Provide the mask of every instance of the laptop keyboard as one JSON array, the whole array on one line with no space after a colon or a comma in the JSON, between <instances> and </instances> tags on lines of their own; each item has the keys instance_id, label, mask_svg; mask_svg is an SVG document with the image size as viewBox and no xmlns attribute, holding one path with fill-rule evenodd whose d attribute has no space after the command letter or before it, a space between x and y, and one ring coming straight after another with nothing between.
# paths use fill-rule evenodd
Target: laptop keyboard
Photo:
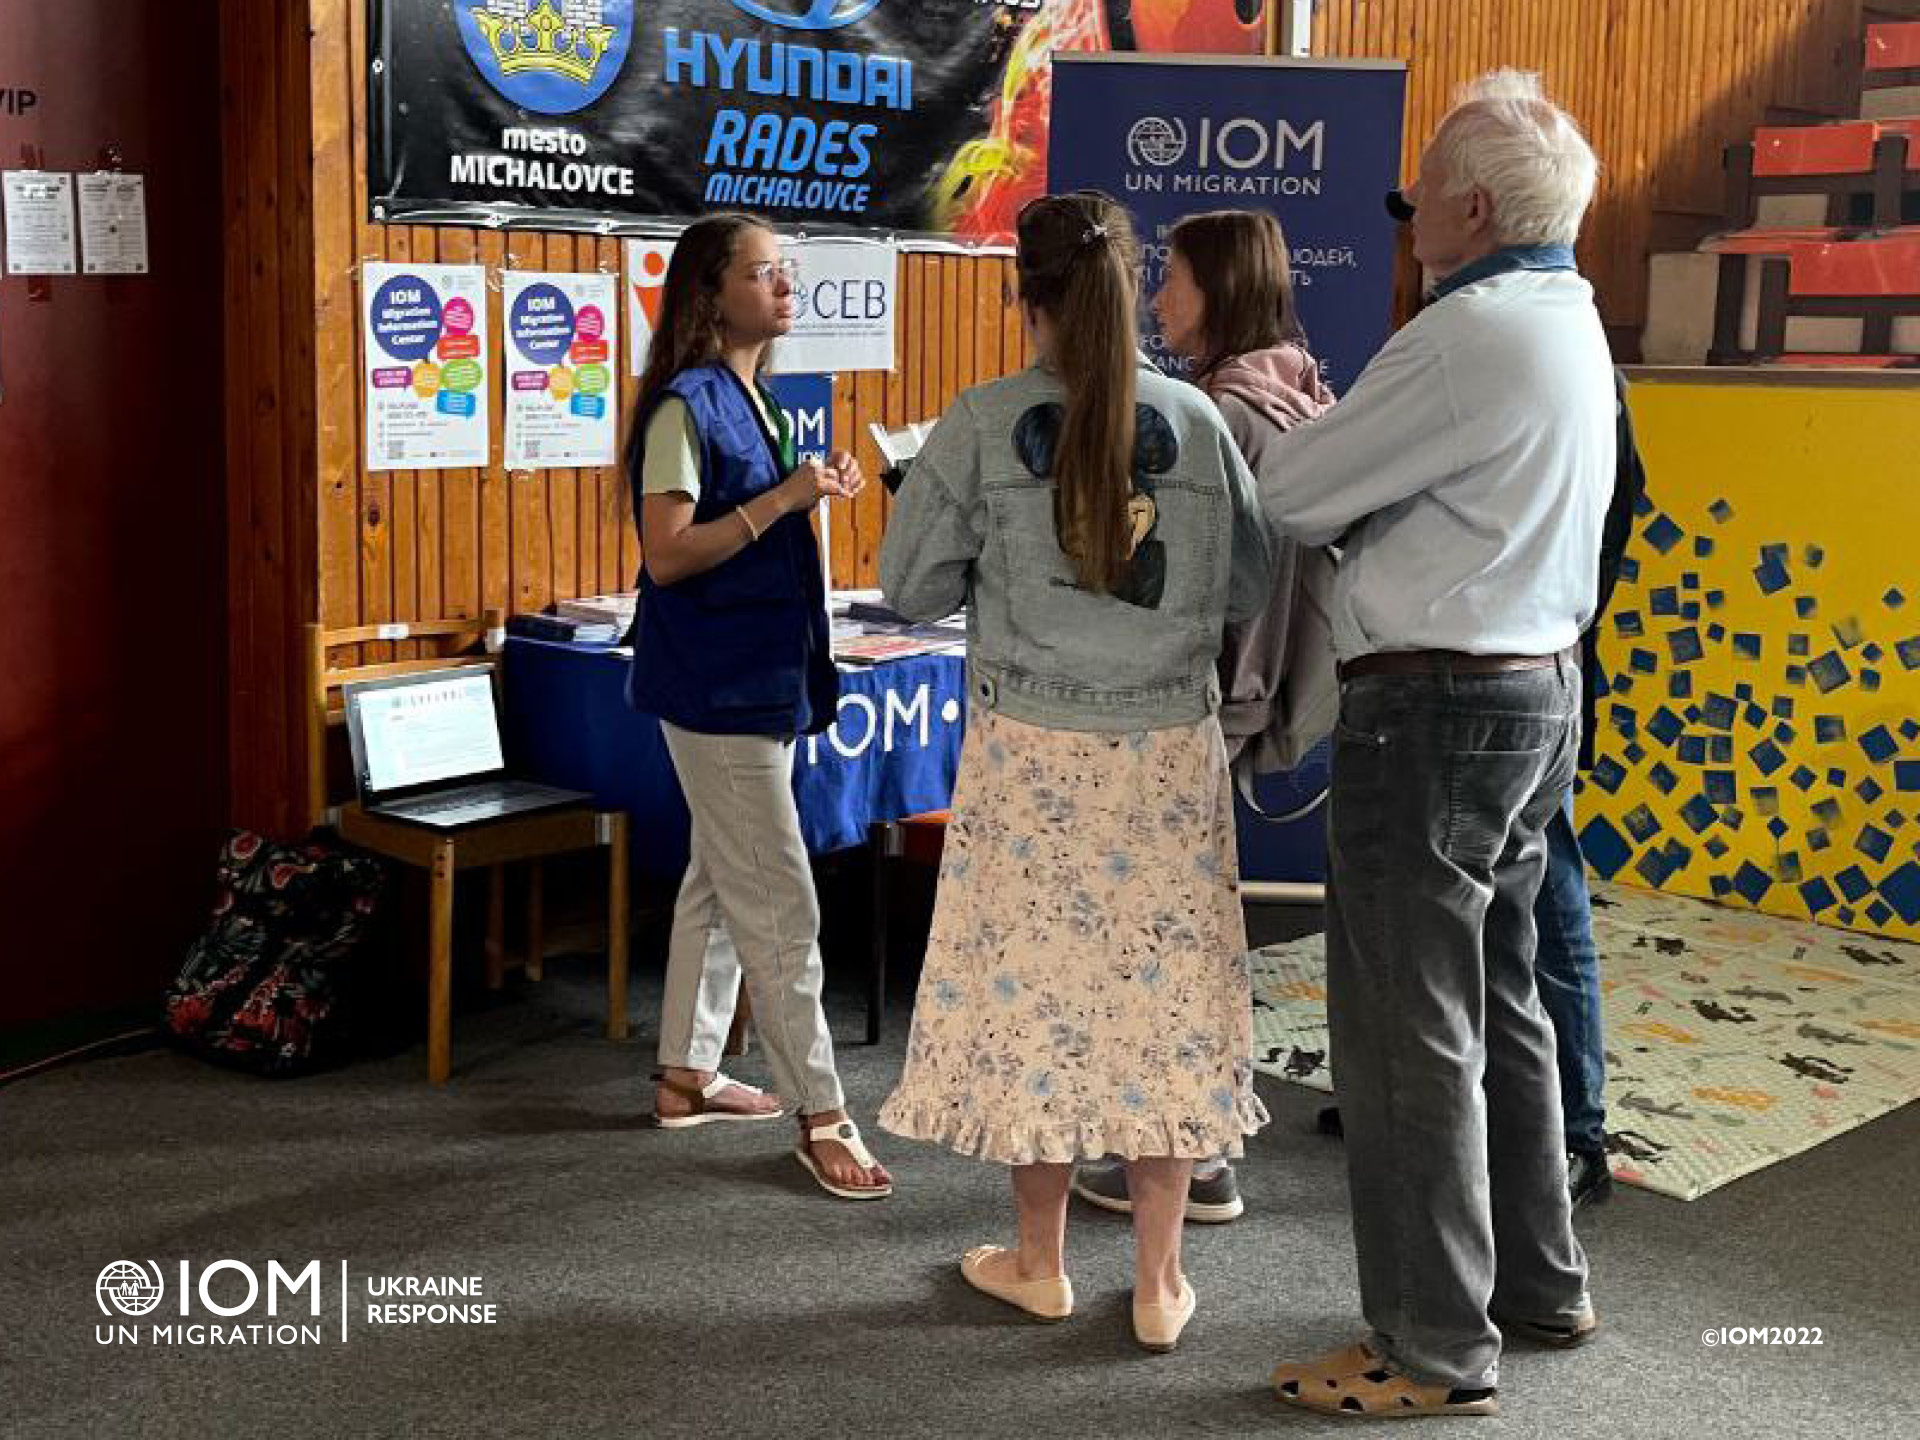
<instances>
[{"instance_id":1,"label":"laptop keyboard","mask_svg":"<svg viewBox=\"0 0 1920 1440\"><path fill-rule=\"evenodd\" d=\"M408 802L401 807L405 813L416 816L440 816L468 810L488 810L527 793L535 787L512 783L502 785L455 791L430 799Z\"/></svg>"}]
</instances>

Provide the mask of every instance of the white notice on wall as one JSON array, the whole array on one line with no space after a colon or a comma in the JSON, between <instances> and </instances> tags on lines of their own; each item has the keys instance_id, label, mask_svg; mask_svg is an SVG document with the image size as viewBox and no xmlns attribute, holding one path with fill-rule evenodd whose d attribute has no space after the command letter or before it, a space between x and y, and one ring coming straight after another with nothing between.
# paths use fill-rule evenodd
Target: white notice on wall
<instances>
[{"instance_id":1,"label":"white notice on wall","mask_svg":"<svg viewBox=\"0 0 1920 1440\"><path fill-rule=\"evenodd\" d=\"M363 340L367 462L369 470L476 468L489 464L486 273L483 266L367 262L362 266Z\"/></svg>"},{"instance_id":2,"label":"white notice on wall","mask_svg":"<svg viewBox=\"0 0 1920 1440\"><path fill-rule=\"evenodd\" d=\"M614 464L618 428L616 378L617 277L611 274L510 272L504 277L505 377L505 464L509 470L604 466Z\"/></svg>"},{"instance_id":3,"label":"white notice on wall","mask_svg":"<svg viewBox=\"0 0 1920 1440\"><path fill-rule=\"evenodd\" d=\"M774 346L770 369L779 374L892 371L895 361L895 323L898 294L898 248L892 244L840 239L783 242L782 255L798 263L799 277L795 287L795 323L789 335Z\"/></svg>"},{"instance_id":4,"label":"white notice on wall","mask_svg":"<svg viewBox=\"0 0 1920 1440\"><path fill-rule=\"evenodd\" d=\"M39 171L9 171L0 176L0 186L4 191L4 215L6 235L6 269L12 275L70 275L76 272L76 248L71 174Z\"/></svg>"},{"instance_id":5,"label":"white notice on wall","mask_svg":"<svg viewBox=\"0 0 1920 1440\"><path fill-rule=\"evenodd\" d=\"M143 175L118 172L97 172L78 176L79 208L83 269L86 274L148 274L149 260Z\"/></svg>"}]
</instances>

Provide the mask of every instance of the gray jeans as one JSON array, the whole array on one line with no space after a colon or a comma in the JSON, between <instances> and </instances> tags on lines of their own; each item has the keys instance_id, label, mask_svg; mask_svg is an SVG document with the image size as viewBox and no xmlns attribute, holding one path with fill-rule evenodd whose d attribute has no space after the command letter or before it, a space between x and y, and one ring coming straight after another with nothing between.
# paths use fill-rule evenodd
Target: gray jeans
<instances>
[{"instance_id":1,"label":"gray jeans","mask_svg":"<svg viewBox=\"0 0 1920 1440\"><path fill-rule=\"evenodd\" d=\"M809 1115L841 1109L844 1101L821 999L823 972L818 942L820 912L792 789L793 741L769 737L704 735L662 723L662 730L692 816L690 861L677 900L669 951L658 1058L662 1065L707 1071L719 1069L743 976L777 1093Z\"/></svg>"},{"instance_id":2,"label":"gray jeans","mask_svg":"<svg viewBox=\"0 0 1920 1440\"><path fill-rule=\"evenodd\" d=\"M1396 1369L1417 1380L1466 1389L1496 1385L1501 1341L1492 1317L1569 1324L1586 1306L1587 1263L1571 1227L1554 1034L1536 993L1534 900L1547 862L1543 830L1571 783L1577 758L1580 678L1577 663L1564 658L1549 668L1506 673L1367 676L1343 683L1331 792L1327 947L1332 1055L1344 1125L1362 1305L1375 1345Z\"/></svg>"}]
</instances>

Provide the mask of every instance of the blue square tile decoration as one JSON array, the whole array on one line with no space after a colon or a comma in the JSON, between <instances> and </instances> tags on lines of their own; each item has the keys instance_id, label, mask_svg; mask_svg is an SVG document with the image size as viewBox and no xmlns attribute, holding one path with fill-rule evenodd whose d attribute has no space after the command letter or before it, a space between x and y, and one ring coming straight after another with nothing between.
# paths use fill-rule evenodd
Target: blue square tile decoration
<instances>
[{"instance_id":1,"label":"blue square tile decoration","mask_svg":"<svg viewBox=\"0 0 1920 1440\"><path fill-rule=\"evenodd\" d=\"M1678 786L1678 776L1665 763L1657 763L1648 770L1648 781L1662 794L1671 794Z\"/></svg>"},{"instance_id":2,"label":"blue square tile decoration","mask_svg":"<svg viewBox=\"0 0 1920 1440\"><path fill-rule=\"evenodd\" d=\"M1905 924L1920 923L1920 864L1909 860L1883 879L1879 887L1879 894Z\"/></svg>"},{"instance_id":3,"label":"blue square tile decoration","mask_svg":"<svg viewBox=\"0 0 1920 1440\"><path fill-rule=\"evenodd\" d=\"M1673 870L1672 864L1662 851L1650 848L1641 855L1634 865L1635 872L1652 888L1657 889L1663 885Z\"/></svg>"},{"instance_id":4,"label":"blue square tile decoration","mask_svg":"<svg viewBox=\"0 0 1920 1440\"><path fill-rule=\"evenodd\" d=\"M1876 900L1868 908L1866 913L1868 921L1875 926L1884 926L1893 913L1889 906L1885 902Z\"/></svg>"},{"instance_id":5,"label":"blue square tile decoration","mask_svg":"<svg viewBox=\"0 0 1920 1440\"><path fill-rule=\"evenodd\" d=\"M1858 616L1849 616L1832 623L1831 628L1836 640L1843 649L1852 649L1861 644L1864 638L1864 628Z\"/></svg>"},{"instance_id":6,"label":"blue square tile decoration","mask_svg":"<svg viewBox=\"0 0 1920 1440\"><path fill-rule=\"evenodd\" d=\"M1680 717L1666 706L1661 706L1647 722L1646 727L1647 732L1662 743L1671 746L1683 731L1684 725Z\"/></svg>"},{"instance_id":7,"label":"blue square tile decoration","mask_svg":"<svg viewBox=\"0 0 1920 1440\"><path fill-rule=\"evenodd\" d=\"M1733 804L1738 802L1738 785L1736 772L1725 770L1707 770L1702 776L1704 796L1715 805Z\"/></svg>"},{"instance_id":8,"label":"blue square tile decoration","mask_svg":"<svg viewBox=\"0 0 1920 1440\"><path fill-rule=\"evenodd\" d=\"M1791 585L1791 577L1785 565L1778 558L1770 557L1752 571L1755 580L1763 595L1773 595Z\"/></svg>"},{"instance_id":9,"label":"blue square tile decoration","mask_svg":"<svg viewBox=\"0 0 1920 1440\"><path fill-rule=\"evenodd\" d=\"M1682 699L1691 697L1693 690L1693 672L1681 670L1670 673L1668 688L1670 698Z\"/></svg>"},{"instance_id":10,"label":"blue square tile decoration","mask_svg":"<svg viewBox=\"0 0 1920 1440\"><path fill-rule=\"evenodd\" d=\"M1704 795L1696 795L1685 803L1680 812L1682 818L1695 834L1703 833L1716 823L1718 817L1715 808Z\"/></svg>"},{"instance_id":11,"label":"blue square tile decoration","mask_svg":"<svg viewBox=\"0 0 1920 1440\"><path fill-rule=\"evenodd\" d=\"M1793 698L1788 696L1777 696L1773 699L1771 709L1773 715L1777 718L1788 720L1792 719L1795 713L1795 702Z\"/></svg>"},{"instance_id":12,"label":"blue square tile decoration","mask_svg":"<svg viewBox=\"0 0 1920 1440\"><path fill-rule=\"evenodd\" d=\"M1709 881L1711 892L1715 898L1723 898L1733 891L1732 881L1724 875L1714 874Z\"/></svg>"},{"instance_id":13,"label":"blue square tile decoration","mask_svg":"<svg viewBox=\"0 0 1920 1440\"><path fill-rule=\"evenodd\" d=\"M1712 501L1708 508L1708 513L1716 522L1724 523L1732 517L1734 511L1729 501L1723 498Z\"/></svg>"},{"instance_id":14,"label":"blue square tile decoration","mask_svg":"<svg viewBox=\"0 0 1920 1440\"><path fill-rule=\"evenodd\" d=\"M1814 815L1824 824L1830 826L1837 825L1842 817L1842 808L1838 801L1829 797L1814 804L1811 808Z\"/></svg>"},{"instance_id":15,"label":"blue square tile decoration","mask_svg":"<svg viewBox=\"0 0 1920 1440\"><path fill-rule=\"evenodd\" d=\"M1894 763L1895 790L1902 792L1920 792L1920 760L1903 760Z\"/></svg>"},{"instance_id":16,"label":"blue square tile decoration","mask_svg":"<svg viewBox=\"0 0 1920 1440\"><path fill-rule=\"evenodd\" d=\"M1701 605L1695 601L1687 601L1680 606L1680 617L1689 622L1697 622L1701 616Z\"/></svg>"},{"instance_id":17,"label":"blue square tile decoration","mask_svg":"<svg viewBox=\"0 0 1920 1440\"><path fill-rule=\"evenodd\" d=\"M1882 598L1883 604L1890 609L1899 609L1904 605L1906 598L1903 592L1897 587L1892 587L1885 592Z\"/></svg>"},{"instance_id":18,"label":"blue square tile decoration","mask_svg":"<svg viewBox=\"0 0 1920 1440\"><path fill-rule=\"evenodd\" d=\"M1776 742L1784 746L1792 744L1796 738L1797 732L1793 725L1783 720L1775 726L1772 734ZM1778 712L1776 703L1776 714Z\"/></svg>"},{"instance_id":19,"label":"blue square tile decoration","mask_svg":"<svg viewBox=\"0 0 1920 1440\"><path fill-rule=\"evenodd\" d=\"M1650 614L1656 616L1671 616L1677 614L1679 603L1678 593L1674 586L1665 586L1652 589L1648 595L1648 609Z\"/></svg>"},{"instance_id":20,"label":"blue square tile decoration","mask_svg":"<svg viewBox=\"0 0 1920 1440\"><path fill-rule=\"evenodd\" d=\"M1774 859L1773 872L1776 879L1786 884L1797 884L1802 878L1804 873L1800 856L1797 852L1787 851L1780 854Z\"/></svg>"},{"instance_id":21,"label":"blue square tile decoration","mask_svg":"<svg viewBox=\"0 0 1920 1440\"><path fill-rule=\"evenodd\" d=\"M1696 558L1708 558L1714 553L1715 543L1711 538L1702 536L1694 538L1693 545L1693 552Z\"/></svg>"},{"instance_id":22,"label":"blue square tile decoration","mask_svg":"<svg viewBox=\"0 0 1920 1440\"><path fill-rule=\"evenodd\" d=\"M1619 581L1626 583L1634 583L1638 581L1641 570L1640 562L1637 557L1630 554L1622 557L1619 566Z\"/></svg>"},{"instance_id":23,"label":"blue square tile decoration","mask_svg":"<svg viewBox=\"0 0 1920 1440\"><path fill-rule=\"evenodd\" d=\"M1820 545L1810 543L1804 546L1802 553L1804 563L1811 568L1818 568L1824 563L1825 553Z\"/></svg>"},{"instance_id":24,"label":"blue square tile decoration","mask_svg":"<svg viewBox=\"0 0 1920 1440\"><path fill-rule=\"evenodd\" d=\"M1637 733L1637 720L1636 713L1631 706L1615 704L1609 707L1609 718L1617 732L1625 737Z\"/></svg>"},{"instance_id":25,"label":"blue square tile decoration","mask_svg":"<svg viewBox=\"0 0 1920 1440\"><path fill-rule=\"evenodd\" d=\"M1835 912L1835 919L1842 926L1852 925L1856 913L1852 907L1844 906Z\"/></svg>"},{"instance_id":26,"label":"blue square tile decoration","mask_svg":"<svg viewBox=\"0 0 1920 1440\"><path fill-rule=\"evenodd\" d=\"M1706 632L1709 640L1716 644L1721 643L1725 638L1727 633L1724 626L1716 622L1709 625Z\"/></svg>"},{"instance_id":27,"label":"blue square tile decoration","mask_svg":"<svg viewBox=\"0 0 1920 1440\"><path fill-rule=\"evenodd\" d=\"M1890 809L1882 814L1882 822L1891 829L1896 830L1903 829L1909 817L1904 812L1898 809Z\"/></svg>"},{"instance_id":28,"label":"blue square tile decoration","mask_svg":"<svg viewBox=\"0 0 1920 1440\"><path fill-rule=\"evenodd\" d=\"M1815 735L1818 743L1829 744L1844 741L1847 732L1845 718L1840 716L1824 715L1815 718Z\"/></svg>"},{"instance_id":29,"label":"blue square tile decoration","mask_svg":"<svg viewBox=\"0 0 1920 1440\"><path fill-rule=\"evenodd\" d=\"M1897 642L1896 649L1903 668L1907 670L1920 669L1920 636L1911 636Z\"/></svg>"},{"instance_id":30,"label":"blue square tile decoration","mask_svg":"<svg viewBox=\"0 0 1920 1440\"><path fill-rule=\"evenodd\" d=\"M1777 815L1779 811L1779 790L1774 786L1755 786L1750 788L1749 794L1755 813L1764 817Z\"/></svg>"},{"instance_id":31,"label":"blue square tile decoration","mask_svg":"<svg viewBox=\"0 0 1920 1440\"><path fill-rule=\"evenodd\" d=\"M1732 735L1722 734L1709 737L1709 757L1710 763L1721 765L1733 763L1734 750Z\"/></svg>"},{"instance_id":32,"label":"blue square tile decoration","mask_svg":"<svg viewBox=\"0 0 1920 1440\"><path fill-rule=\"evenodd\" d=\"M1718 836L1711 836L1703 844L1703 848L1710 857L1717 860L1724 857L1727 853L1729 848L1726 842Z\"/></svg>"},{"instance_id":33,"label":"blue square tile decoration","mask_svg":"<svg viewBox=\"0 0 1920 1440\"><path fill-rule=\"evenodd\" d=\"M1874 803L1885 793L1883 787L1871 776L1866 776L1855 787L1855 793L1863 800L1870 805Z\"/></svg>"},{"instance_id":34,"label":"blue square tile decoration","mask_svg":"<svg viewBox=\"0 0 1920 1440\"><path fill-rule=\"evenodd\" d=\"M1859 683L1862 690L1868 693L1876 693L1881 689L1882 679L1880 673L1875 669L1863 668L1859 677Z\"/></svg>"},{"instance_id":35,"label":"blue square tile decoration","mask_svg":"<svg viewBox=\"0 0 1920 1440\"><path fill-rule=\"evenodd\" d=\"M1807 683L1808 675L1806 667L1796 664L1786 666L1784 677L1787 684L1797 687L1802 687Z\"/></svg>"},{"instance_id":36,"label":"blue square tile decoration","mask_svg":"<svg viewBox=\"0 0 1920 1440\"><path fill-rule=\"evenodd\" d=\"M1724 591L1717 589L1707 591L1704 598L1708 610L1718 610L1724 603Z\"/></svg>"},{"instance_id":37,"label":"blue square tile decoration","mask_svg":"<svg viewBox=\"0 0 1920 1440\"><path fill-rule=\"evenodd\" d=\"M1707 761L1706 737L1697 735L1681 735L1677 747L1677 757L1682 764L1693 765L1704 765Z\"/></svg>"},{"instance_id":38,"label":"blue square tile decoration","mask_svg":"<svg viewBox=\"0 0 1920 1440\"><path fill-rule=\"evenodd\" d=\"M1645 805L1639 805L1623 817L1623 822L1634 839L1639 842L1644 842L1650 839L1662 829L1661 823L1656 815Z\"/></svg>"},{"instance_id":39,"label":"blue square tile decoration","mask_svg":"<svg viewBox=\"0 0 1920 1440\"><path fill-rule=\"evenodd\" d=\"M1733 647L1736 655L1743 659L1756 660L1762 659L1763 647L1762 635L1752 632L1736 632L1733 636Z\"/></svg>"},{"instance_id":40,"label":"blue square tile decoration","mask_svg":"<svg viewBox=\"0 0 1920 1440\"><path fill-rule=\"evenodd\" d=\"M1852 677L1844 658L1836 651L1830 651L1811 661L1808 669L1816 685L1823 694L1827 694L1847 684Z\"/></svg>"},{"instance_id":41,"label":"blue square tile decoration","mask_svg":"<svg viewBox=\"0 0 1920 1440\"><path fill-rule=\"evenodd\" d=\"M1710 692L1703 699L1701 707L1701 723L1711 728L1724 731L1732 728L1736 717L1736 702L1727 696Z\"/></svg>"},{"instance_id":42,"label":"blue square tile decoration","mask_svg":"<svg viewBox=\"0 0 1920 1440\"><path fill-rule=\"evenodd\" d=\"M1826 829L1816 827L1807 831L1805 837L1810 849L1816 852L1821 852L1831 848L1832 841L1829 833Z\"/></svg>"},{"instance_id":43,"label":"blue square tile decoration","mask_svg":"<svg viewBox=\"0 0 1920 1440\"><path fill-rule=\"evenodd\" d=\"M1609 794L1617 794L1620 786L1626 777L1627 772L1618 762L1609 756L1600 756L1596 760L1588 778L1597 786Z\"/></svg>"},{"instance_id":44,"label":"blue square tile decoration","mask_svg":"<svg viewBox=\"0 0 1920 1440\"><path fill-rule=\"evenodd\" d=\"M1909 740L1920 739L1920 720L1909 718L1901 723L1900 732L1903 737Z\"/></svg>"},{"instance_id":45,"label":"blue square tile decoration","mask_svg":"<svg viewBox=\"0 0 1920 1440\"><path fill-rule=\"evenodd\" d=\"M1787 647L1787 652L1790 657L1797 658L1807 658L1810 654L1810 636L1804 633L1793 633L1788 636Z\"/></svg>"},{"instance_id":46,"label":"blue square tile decoration","mask_svg":"<svg viewBox=\"0 0 1920 1440\"><path fill-rule=\"evenodd\" d=\"M1885 762L1893 757L1899 747L1886 725L1881 724L1859 736L1858 743L1868 759L1877 764Z\"/></svg>"},{"instance_id":47,"label":"blue square tile decoration","mask_svg":"<svg viewBox=\"0 0 1920 1440\"><path fill-rule=\"evenodd\" d=\"M1814 617L1818 610L1818 602L1816 598L1808 596L1800 596L1795 599L1796 614L1802 619L1808 619Z\"/></svg>"},{"instance_id":48,"label":"blue square tile decoration","mask_svg":"<svg viewBox=\"0 0 1920 1440\"><path fill-rule=\"evenodd\" d=\"M1720 820L1723 826L1731 830L1738 831L1744 823L1744 814L1738 806L1727 806L1722 808Z\"/></svg>"},{"instance_id":49,"label":"blue square tile decoration","mask_svg":"<svg viewBox=\"0 0 1920 1440\"><path fill-rule=\"evenodd\" d=\"M1874 824L1864 824L1855 841L1854 848L1877 863L1885 862L1891 851L1893 841L1892 836Z\"/></svg>"},{"instance_id":50,"label":"blue square tile decoration","mask_svg":"<svg viewBox=\"0 0 1920 1440\"><path fill-rule=\"evenodd\" d=\"M1644 626L1639 612L1630 610L1616 613L1613 618L1616 633L1623 638L1638 638L1644 634Z\"/></svg>"},{"instance_id":51,"label":"blue square tile decoration","mask_svg":"<svg viewBox=\"0 0 1920 1440\"><path fill-rule=\"evenodd\" d=\"M1693 571L1687 571L1682 573L1680 584L1682 591L1697 591L1700 587L1700 577L1698 573Z\"/></svg>"},{"instance_id":52,"label":"blue square tile decoration","mask_svg":"<svg viewBox=\"0 0 1920 1440\"><path fill-rule=\"evenodd\" d=\"M1844 897L1851 902L1857 902L1864 898L1874 888L1864 872L1857 864L1843 869L1833 877Z\"/></svg>"},{"instance_id":53,"label":"blue square tile decoration","mask_svg":"<svg viewBox=\"0 0 1920 1440\"><path fill-rule=\"evenodd\" d=\"M1632 856L1632 848L1615 827L1604 816L1596 816L1582 829L1579 836L1582 851L1588 863L1602 879L1613 879Z\"/></svg>"},{"instance_id":54,"label":"blue square tile decoration","mask_svg":"<svg viewBox=\"0 0 1920 1440\"><path fill-rule=\"evenodd\" d=\"M1642 531L1643 540L1654 550L1663 555L1671 551L1683 536L1681 528L1665 515L1657 515Z\"/></svg>"},{"instance_id":55,"label":"blue square tile decoration","mask_svg":"<svg viewBox=\"0 0 1920 1440\"><path fill-rule=\"evenodd\" d=\"M1638 765L1646 756L1646 750L1635 740L1627 743L1623 748L1622 753L1629 764Z\"/></svg>"},{"instance_id":56,"label":"blue square tile decoration","mask_svg":"<svg viewBox=\"0 0 1920 1440\"><path fill-rule=\"evenodd\" d=\"M1811 789L1817 778L1814 772L1802 764L1794 770L1790 778L1792 783L1803 792Z\"/></svg>"},{"instance_id":57,"label":"blue square tile decoration","mask_svg":"<svg viewBox=\"0 0 1920 1440\"><path fill-rule=\"evenodd\" d=\"M1657 672L1659 663L1657 655L1652 649L1636 648L1630 652L1629 661L1631 669L1641 674L1653 674Z\"/></svg>"},{"instance_id":58,"label":"blue square tile decoration","mask_svg":"<svg viewBox=\"0 0 1920 1440\"><path fill-rule=\"evenodd\" d=\"M1680 665L1690 664L1702 659L1704 648L1698 631L1690 626L1670 632L1667 637L1669 652L1673 663Z\"/></svg>"},{"instance_id":59,"label":"blue square tile decoration","mask_svg":"<svg viewBox=\"0 0 1920 1440\"><path fill-rule=\"evenodd\" d=\"M1827 772L1826 777L1828 785L1838 788L1843 788L1849 783L1849 776L1847 771L1838 767L1831 767Z\"/></svg>"},{"instance_id":60,"label":"blue square tile decoration","mask_svg":"<svg viewBox=\"0 0 1920 1440\"><path fill-rule=\"evenodd\" d=\"M1749 682L1742 681L1735 685L1735 697L1742 703L1752 702L1754 698L1754 686Z\"/></svg>"},{"instance_id":61,"label":"blue square tile decoration","mask_svg":"<svg viewBox=\"0 0 1920 1440\"><path fill-rule=\"evenodd\" d=\"M1790 546L1779 541L1761 546L1759 552L1763 561L1775 561L1786 564L1790 553Z\"/></svg>"},{"instance_id":62,"label":"blue square tile decoration","mask_svg":"<svg viewBox=\"0 0 1920 1440\"><path fill-rule=\"evenodd\" d=\"M1799 893L1803 903L1811 914L1816 914L1838 902L1831 885L1823 878L1816 877L1799 885Z\"/></svg>"},{"instance_id":63,"label":"blue square tile decoration","mask_svg":"<svg viewBox=\"0 0 1920 1440\"><path fill-rule=\"evenodd\" d=\"M1743 862L1732 879L1733 889L1751 904L1758 904L1774 883L1771 877L1750 862Z\"/></svg>"},{"instance_id":64,"label":"blue square tile decoration","mask_svg":"<svg viewBox=\"0 0 1920 1440\"><path fill-rule=\"evenodd\" d=\"M1884 652L1881 646L1876 642L1870 642L1861 647L1861 658L1870 664L1876 664L1884 657Z\"/></svg>"},{"instance_id":65,"label":"blue square tile decoration","mask_svg":"<svg viewBox=\"0 0 1920 1440\"><path fill-rule=\"evenodd\" d=\"M1784 819L1777 815L1768 821L1766 828L1776 840L1785 838L1790 828Z\"/></svg>"},{"instance_id":66,"label":"blue square tile decoration","mask_svg":"<svg viewBox=\"0 0 1920 1440\"><path fill-rule=\"evenodd\" d=\"M1605 693L1623 695L1630 693L1633 689L1635 684L1634 676L1623 673L1614 677Z\"/></svg>"}]
</instances>

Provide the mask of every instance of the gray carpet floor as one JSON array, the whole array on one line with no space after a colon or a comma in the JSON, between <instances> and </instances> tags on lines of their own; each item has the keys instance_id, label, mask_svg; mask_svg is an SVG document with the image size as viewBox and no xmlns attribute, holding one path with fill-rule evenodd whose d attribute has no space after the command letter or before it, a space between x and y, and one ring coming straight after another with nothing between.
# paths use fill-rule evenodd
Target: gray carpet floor
<instances>
[{"instance_id":1,"label":"gray carpet floor","mask_svg":"<svg viewBox=\"0 0 1920 1440\"><path fill-rule=\"evenodd\" d=\"M1156 1358L1134 1348L1128 1322L1129 1236L1123 1219L1077 1210L1069 1246L1081 1312L1062 1326L1033 1326L962 1287L953 1262L972 1243L1009 1238L1006 1178L996 1169L875 1135L900 1184L893 1201L856 1207L822 1197L789 1156L790 1127L727 1127L674 1135L646 1128L651 1025L621 1048L597 1036L596 968L586 960L550 964L548 980L458 1018L455 1083L429 1090L420 1050L295 1082L263 1083L160 1050L61 1069L0 1090L0 1434L11 1436L558 1436L705 1437L1353 1434L1353 1426L1283 1409L1263 1385L1269 1367L1352 1339L1357 1317L1341 1148L1311 1133L1319 1096L1262 1079L1274 1120L1240 1170L1250 1212L1238 1225L1189 1228L1188 1263L1202 1307L1179 1352ZM1629 1190L1580 1218L1607 1332L1581 1353L1509 1352L1500 1415L1471 1433L1551 1437L1920 1435L1911 1338L1920 1309L1915 1220L1920 1189L1920 1107L1910 1107L1690 1205ZM220 1258L326 1264L329 1305L342 1259L357 1295L366 1275L481 1276L497 1325L431 1328L353 1324L342 1347L333 1310L323 1345L274 1349L137 1348L96 1344L95 1275L118 1258L201 1265ZM906 997L885 1046L841 1050L855 1113L870 1118L898 1070ZM1821 1348L1705 1349L1705 1326L1824 1326ZM653 1015L658 977L636 981L636 1015ZM841 1034L857 1033L858 1009L835 1002Z\"/></svg>"}]
</instances>

